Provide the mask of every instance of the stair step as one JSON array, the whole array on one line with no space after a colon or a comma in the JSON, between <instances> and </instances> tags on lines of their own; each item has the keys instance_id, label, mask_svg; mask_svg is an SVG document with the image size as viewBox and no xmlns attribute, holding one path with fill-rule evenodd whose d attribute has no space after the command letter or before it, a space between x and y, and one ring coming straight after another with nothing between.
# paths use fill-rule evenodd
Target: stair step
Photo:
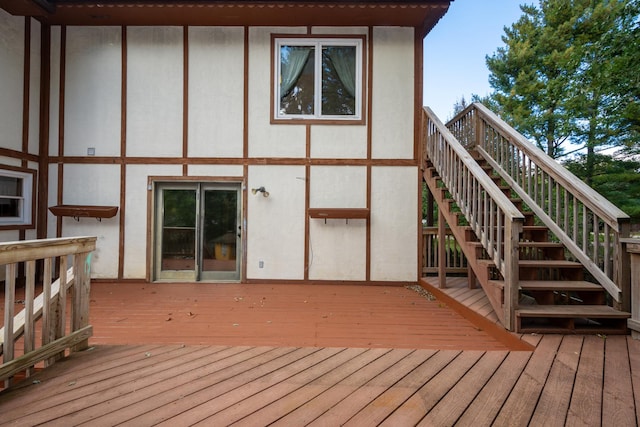
<instances>
[{"instance_id":1,"label":"stair step","mask_svg":"<svg viewBox=\"0 0 640 427\"><path fill-rule=\"evenodd\" d=\"M611 307L604 305L532 305L516 309L517 331L521 333L576 333L627 334L627 319L630 318L630 313L618 311Z\"/></svg>"},{"instance_id":2,"label":"stair step","mask_svg":"<svg viewBox=\"0 0 640 427\"><path fill-rule=\"evenodd\" d=\"M539 318L574 318L611 319L625 319L630 318L630 313L619 311L607 305L531 305L524 308L522 307L515 311L517 317Z\"/></svg>"},{"instance_id":3,"label":"stair step","mask_svg":"<svg viewBox=\"0 0 640 427\"><path fill-rule=\"evenodd\" d=\"M519 260L519 266L522 268L561 268L565 269L570 268L577 268L582 269L583 267L581 263L572 261L562 260Z\"/></svg>"},{"instance_id":4,"label":"stair step","mask_svg":"<svg viewBox=\"0 0 640 427\"><path fill-rule=\"evenodd\" d=\"M557 291L580 292L602 292L603 288L597 284L585 281L520 281L519 283L521 290L532 291Z\"/></svg>"}]
</instances>

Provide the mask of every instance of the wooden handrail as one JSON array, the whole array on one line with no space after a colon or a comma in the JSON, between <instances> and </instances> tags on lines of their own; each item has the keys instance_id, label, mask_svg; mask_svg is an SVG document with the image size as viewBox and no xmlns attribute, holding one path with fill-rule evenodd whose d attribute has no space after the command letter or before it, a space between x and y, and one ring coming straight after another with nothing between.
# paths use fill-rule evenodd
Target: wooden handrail
<instances>
[{"instance_id":1,"label":"wooden handrail","mask_svg":"<svg viewBox=\"0 0 640 427\"><path fill-rule=\"evenodd\" d=\"M14 242L0 244L0 264L6 265L5 288L5 304L4 323L0 331L0 348L4 363L0 366L0 380L5 380L5 386L10 386L12 376L24 370L28 376L33 366L44 360L46 366L63 356L66 348L76 351L87 348L92 329L88 322L89 317L90 263L91 252L95 249L96 237L75 237ZM25 308L14 316L17 265L21 263L25 264ZM66 334L66 289L73 285L70 332ZM42 293L35 297L36 271L36 262L42 260ZM42 319L42 345L36 348L35 335L36 322ZM58 258L60 275L56 282L52 283L53 264L54 258ZM15 342L21 337L24 341L24 353L17 358L15 352ZM67 269L68 255L73 258L73 268Z\"/></svg>"},{"instance_id":2,"label":"wooden handrail","mask_svg":"<svg viewBox=\"0 0 640 427\"><path fill-rule=\"evenodd\" d=\"M524 217L457 140L451 132L446 128L429 108L425 106L423 120L423 158L431 161L447 189L474 231L489 256L504 279L504 326L508 329L513 329L518 298L518 242L524 221Z\"/></svg>"},{"instance_id":3,"label":"wooden handrail","mask_svg":"<svg viewBox=\"0 0 640 427\"><path fill-rule=\"evenodd\" d=\"M624 266L620 239L629 236L630 217L563 167L488 109L480 103L474 103L453 118L447 125L454 135L468 148L475 148L483 157L501 176L566 247L576 260L581 262L590 273L612 296L624 309L628 309L628 266Z\"/></svg>"}]
</instances>

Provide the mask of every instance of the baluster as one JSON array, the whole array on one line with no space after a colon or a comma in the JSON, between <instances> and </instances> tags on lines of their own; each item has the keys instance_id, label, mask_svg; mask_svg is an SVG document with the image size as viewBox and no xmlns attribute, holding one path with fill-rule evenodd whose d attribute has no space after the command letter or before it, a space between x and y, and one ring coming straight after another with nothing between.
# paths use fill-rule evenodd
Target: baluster
<instances>
[{"instance_id":1,"label":"baluster","mask_svg":"<svg viewBox=\"0 0 640 427\"><path fill-rule=\"evenodd\" d=\"M35 289L35 260L30 260L25 262L25 273L26 277L25 288L25 311L24 336L24 354L28 354L35 349L35 323L33 309L34 309ZM26 371L26 376L29 377L32 373L32 368L28 368Z\"/></svg>"},{"instance_id":2,"label":"baluster","mask_svg":"<svg viewBox=\"0 0 640 427\"><path fill-rule=\"evenodd\" d=\"M16 269L16 263L11 263L6 265L5 285L5 305L4 328L3 357L3 364L13 360L15 356L15 345L13 333L14 329L14 320ZM12 378L7 378L4 383L4 387L7 388L11 386L12 382Z\"/></svg>"}]
</instances>

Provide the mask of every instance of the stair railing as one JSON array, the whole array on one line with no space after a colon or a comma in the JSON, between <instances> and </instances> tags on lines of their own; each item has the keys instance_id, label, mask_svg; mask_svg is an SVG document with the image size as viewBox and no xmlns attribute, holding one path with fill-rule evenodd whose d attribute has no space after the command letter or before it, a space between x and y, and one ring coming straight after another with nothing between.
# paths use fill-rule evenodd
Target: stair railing
<instances>
[{"instance_id":1,"label":"stair railing","mask_svg":"<svg viewBox=\"0 0 640 427\"><path fill-rule=\"evenodd\" d=\"M65 355L67 347L74 351L78 351L88 348L88 339L92 333L92 328L89 324L90 255L96 246L96 237L72 237L1 243L0 248L0 265L6 266L4 299L4 322L0 330L0 352L2 356L0 367L0 380L4 380L5 388L11 385L11 377L20 372L25 372L29 376L34 366L44 360L47 367ZM15 314L16 277L19 264L24 264L25 274L25 284L24 309ZM67 290L72 287L70 331L66 331L66 312ZM36 296L37 262L41 262L43 266L42 279L42 292ZM57 257L60 277L52 283L54 263ZM24 351L17 358L15 344L22 338ZM41 327L42 346L36 344L36 327ZM68 256L72 258L73 268L68 268Z\"/></svg>"},{"instance_id":2,"label":"stair railing","mask_svg":"<svg viewBox=\"0 0 640 427\"><path fill-rule=\"evenodd\" d=\"M622 309L629 310L629 266L625 265L621 239L629 236L631 218L550 157L492 112L480 103L474 103L451 120L446 127L468 148L474 147L514 190L568 250L612 296Z\"/></svg>"},{"instance_id":3,"label":"stair railing","mask_svg":"<svg viewBox=\"0 0 640 427\"><path fill-rule=\"evenodd\" d=\"M456 204L464 215L489 256L504 279L504 326L512 331L515 324L515 311L517 307L519 274L518 269L518 242L524 220L524 216L518 210L429 108L425 106L423 120L423 162L428 158L433 164Z\"/></svg>"}]
</instances>

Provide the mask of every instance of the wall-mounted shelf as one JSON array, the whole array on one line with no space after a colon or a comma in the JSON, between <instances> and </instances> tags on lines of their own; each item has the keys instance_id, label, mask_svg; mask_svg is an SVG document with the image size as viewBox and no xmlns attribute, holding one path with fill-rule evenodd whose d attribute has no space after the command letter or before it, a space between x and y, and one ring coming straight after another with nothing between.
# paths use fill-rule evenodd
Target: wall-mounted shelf
<instances>
[{"instance_id":1,"label":"wall-mounted shelf","mask_svg":"<svg viewBox=\"0 0 640 427\"><path fill-rule=\"evenodd\" d=\"M82 205L59 205L55 206L49 207L50 212L57 216L63 216L72 217L78 221L82 217L90 217L97 218L99 221L103 218L111 218L115 216L118 210L118 206L104 206Z\"/></svg>"},{"instance_id":2,"label":"wall-mounted shelf","mask_svg":"<svg viewBox=\"0 0 640 427\"><path fill-rule=\"evenodd\" d=\"M365 208L309 208L308 213L310 218L323 219L327 220L328 219L369 219L369 209Z\"/></svg>"}]
</instances>

